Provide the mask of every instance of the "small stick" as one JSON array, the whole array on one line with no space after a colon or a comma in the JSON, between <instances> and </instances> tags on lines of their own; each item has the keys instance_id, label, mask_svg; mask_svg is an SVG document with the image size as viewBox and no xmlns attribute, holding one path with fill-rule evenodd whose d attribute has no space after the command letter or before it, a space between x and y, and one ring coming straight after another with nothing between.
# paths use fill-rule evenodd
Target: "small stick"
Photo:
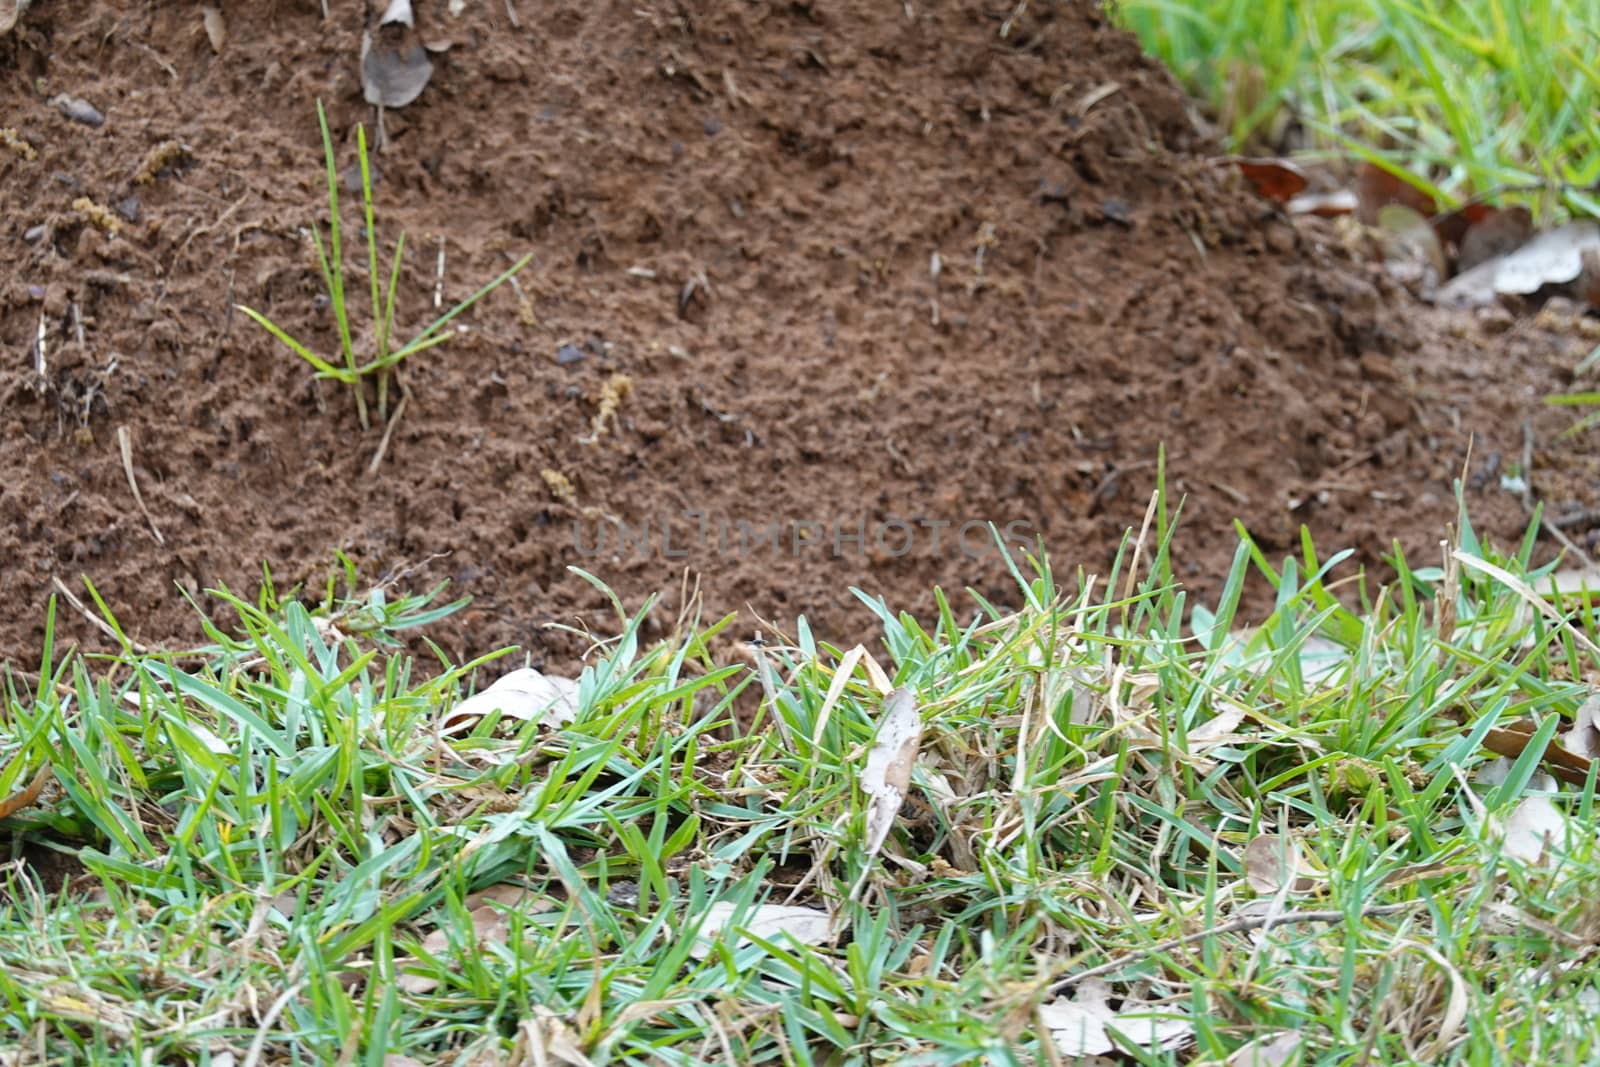
<instances>
[{"instance_id":1,"label":"small stick","mask_svg":"<svg viewBox=\"0 0 1600 1067\"><path fill-rule=\"evenodd\" d=\"M41 309L37 330L35 368L41 380L48 381L46 358L46 339L47 335L45 311Z\"/></svg>"},{"instance_id":2,"label":"small stick","mask_svg":"<svg viewBox=\"0 0 1600 1067\"><path fill-rule=\"evenodd\" d=\"M392 434L406 407L410 395L407 386L402 381L401 386L401 398L394 411L387 423L379 445L367 469L369 476L377 473L391 441Z\"/></svg>"},{"instance_id":3,"label":"small stick","mask_svg":"<svg viewBox=\"0 0 1600 1067\"><path fill-rule=\"evenodd\" d=\"M511 24L516 30L521 28L520 20L513 4L513 0L505 0L505 9Z\"/></svg>"},{"instance_id":4,"label":"small stick","mask_svg":"<svg viewBox=\"0 0 1600 1067\"><path fill-rule=\"evenodd\" d=\"M78 344L81 350L86 348L85 332L80 314L79 307L76 302L70 302L69 308Z\"/></svg>"},{"instance_id":5,"label":"small stick","mask_svg":"<svg viewBox=\"0 0 1600 1067\"><path fill-rule=\"evenodd\" d=\"M83 603L59 577L53 575L51 581L59 594L92 625L118 644L125 644L135 652L144 655L156 653L160 651L118 634L109 624L89 610Z\"/></svg>"},{"instance_id":6,"label":"small stick","mask_svg":"<svg viewBox=\"0 0 1600 1067\"><path fill-rule=\"evenodd\" d=\"M440 309L442 305L442 290L445 267L446 248L444 235L441 233L439 240L439 249L437 258L436 281L433 297L434 309ZM513 275L512 280L514 285L516 280Z\"/></svg>"},{"instance_id":7,"label":"small stick","mask_svg":"<svg viewBox=\"0 0 1600 1067\"><path fill-rule=\"evenodd\" d=\"M118 426L117 434L124 470L135 501L146 519L158 544L165 546L165 540L143 499L136 480L132 461L131 436L126 426Z\"/></svg>"},{"instance_id":8,"label":"small stick","mask_svg":"<svg viewBox=\"0 0 1600 1067\"><path fill-rule=\"evenodd\" d=\"M1339 922L1347 917L1345 912L1336 910L1296 911L1242 917L1192 934L1170 939L1118 956L1107 962L1077 973L1068 975L1054 983L1050 988L1051 993L1057 995L1082 982L1117 970L1155 955L1217 936L1296 923L1328 923ZM1357 912L1360 917L1394 914L1413 908L1417 902L1369 906Z\"/></svg>"}]
</instances>

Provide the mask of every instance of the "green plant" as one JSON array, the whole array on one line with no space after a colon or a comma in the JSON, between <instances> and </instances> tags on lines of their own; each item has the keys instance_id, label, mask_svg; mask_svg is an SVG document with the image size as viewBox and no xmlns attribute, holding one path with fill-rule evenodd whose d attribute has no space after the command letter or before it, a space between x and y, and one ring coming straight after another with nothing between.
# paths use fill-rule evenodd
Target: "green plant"
<instances>
[{"instance_id":1,"label":"green plant","mask_svg":"<svg viewBox=\"0 0 1600 1067\"><path fill-rule=\"evenodd\" d=\"M1533 206L1539 214L1561 208L1580 216L1600 214L1593 187L1600 174L1600 72L1591 52L1600 31L1600 3L1595 0L1537 0L1513 5L1501 0L1321 0L1316 4L1283 0L1117 0L1109 5L1120 22L1212 109L1232 150L1256 152L1303 148L1384 160L1391 168L1403 168L1419 187L1446 197L1474 195L1502 186L1541 191ZM1285 136L1297 121L1308 136Z\"/></svg>"},{"instance_id":2,"label":"green plant","mask_svg":"<svg viewBox=\"0 0 1600 1067\"><path fill-rule=\"evenodd\" d=\"M520 271L532 259L530 253L398 347L392 347L396 290L405 240L403 232L397 240L389 267L387 287L380 300L378 242L375 230L371 178L364 128L357 126L357 142L365 225L372 323L374 332L373 350L365 360L358 357L352 333L342 252L337 172L333 144L321 101L316 107L324 150L330 222L328 243L325 247L318 227L313 223L311 234L319 266L337 324L343 365L322 357L257 310L240 304L239 309L313 367L319 377L340 381L353 389L362 429L371 426L363 383L368 376L376 376L379 419L387 420L389 380L394 368L411 356L447 341L451 334L442 330L454 319Z\"/></svg>"}]
</instances>

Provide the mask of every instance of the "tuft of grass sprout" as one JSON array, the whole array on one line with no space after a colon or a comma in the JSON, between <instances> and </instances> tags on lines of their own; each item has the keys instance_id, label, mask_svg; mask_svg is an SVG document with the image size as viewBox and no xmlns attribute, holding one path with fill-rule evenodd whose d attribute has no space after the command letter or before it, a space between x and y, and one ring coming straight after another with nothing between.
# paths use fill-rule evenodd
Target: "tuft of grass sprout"
<instances>
[{"instance_id":1,"label":"tuft of grass sprout","mask_svg":"<svg viewBox=\"0 0 1600 1067\"><path fill-rule=\"evenodd\" d=\"M195 653L85 657L47 642L33 682L11 668L0 713L0 788L48 766L53 784L38 803L0 823L11 861L0 870L0 1032L17 1036L20 1062L783 1064L1020 1064L1073 1062L1049 1013L1090 993L1147 1004L1188 1035L1169 1047L1113 1034L1129 1063L1222 1063L1252 1042L1289 1042L1298 1064L1590 1062L1600 1051L1594 781L1560 786L1540 774L1539 751L1592 692L1600 616L1592 599L1558 596L1525 540L1506 556L1481 543L1463 513L1451 553L1424 564L1394 553L1395 580L1379 587L1311 543L1275 561L1244 533L1218 600L1201 605L1175 578L1170 508L1158 497L1146 535L1128 540L1109 575L1060 577L1042 557L1017 560L1009 603L939 601L925 620L861 593L882 630L873 647L833 647L806 626L730 665L711 652L731 621L687 617L662 641L645 640L647 605L623 612L576 676L576 716L561 726L495 713L455 735L439 725L464 694L515 664L508 649L418 666L395 634L452 608L433 597L356 594L353 571L310 606L287 594L222 595L238 622ZM913 692L924 725L904 807L880 853L865 844L873 809L862 775L891 687ZM1308 885L1252 883L1246 845L1267 834L1295 844ZM829 913L835 939L802 941L756 922L776 904ZM1560 820L1535 860L1508 847L1509 827L1532 797ZM1518 717L1538 724L1527 750L1487 780L1484 736ZM1251 579L1276 590L1268 617L1244 627L1237 606ZM51 851L75 873L47 889L36 858ZM718 911L744 936L700 937Z\"/></svg>"},{"instance_id":2,"label":"tuft of grass sprout","mask_svg":"<svg viewBox=\"0 0 1600 1067\"><path fill-rule=\"evenodd\" d=\"M293 337L258 310L238 304L240 310L316 370L317 376L342 382L352 390L363 431L371 427L365 389L366 378L376 377L378 420L387 420L390 378L400 364L412 356L448 341L453 334L444 329L458 316L522 270L533 256L527 255L399 346L394 345L395 300L406 235L397 238L387 274L388 280L380 293L380 268L369 162L363 126L357 127L357 150L360 175L373 336L372 351L358 354L353 332L342 249L337 169L333 144L322 103L318 100L317 113L324 151L329 217L329 237L325 246L318 226L312 224L311 235L324 285L337 325L341 357L338 363L317 353L307 344Z\"/></svg>"}]
</instances>

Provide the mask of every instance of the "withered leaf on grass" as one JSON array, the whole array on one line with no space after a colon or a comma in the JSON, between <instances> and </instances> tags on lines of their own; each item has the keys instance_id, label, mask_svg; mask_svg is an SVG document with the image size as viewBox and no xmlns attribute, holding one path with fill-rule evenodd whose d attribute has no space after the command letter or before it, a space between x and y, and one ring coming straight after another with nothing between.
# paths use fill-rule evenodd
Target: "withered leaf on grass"
<instances>
[{"instance_id":1,"label":"withered leaf on grass","mask_svg":"<svg viewBox=\"0 0 1600 1067\"><path fill-rule=\"evenodd\" d=\"M1409 206L1398 204L1386 204L1378 212L1376 225L1382 234L1386 258L1419 261L1432 271L1431 284L1436 285L1448 275L1448 262L1437 234L1423 215Z\"/></svg>"},{"instance_id":2,"label":"withered leaf on grass","mask_svg":"<svg viewBox=\"0 0 1600 1067\"><path fill-rule=\"evenodd\" d=\"M1267 158L1237 158L1232 161L1260 196L1283 203L1287 203L1306 190L1309 183L1306 174L1297 166L1288 160Z\"/></svg>"},{"instance_id":3,"label":"withered leaf on grass","mask_svg":"<svg viewBox=\"0 0 1600 1067\"><path fill-rule=\"evenodd\" d=\"M886 839L909 790L911 771L917 757L922 730L922 719L910 687L903 687L891 693L886 702L885 714L860 779L861 790L870 798L866 823L866 848L869 856L876 854Z\"/></svg>"},{"instance_id":4,"label":"withered leaf on grass","mask_svg":"<svg viewBox=\"0 0 1600 1067\"><path fill-rule=\"evenodd\" d=\"M0 820L32 805L38 798L50 777L51 766L47 763L41 766L27 785L9 797L0 797Z\"/></svg>"},{"instance_id":5,"label":"withered leaf on grass","mask_svg":"<svg viewBox=\"0 0 1600 1067\"><path fill-rule=\"evenodd\" d=\"M1455 240L1458 250L1456 268L1458 272L1463 272L1491 259L1508 254L1523 246L1533 235L1532 215L1528 208L1520 204L1504 208L1490 208L1471 223L1462 236ZM1439 220L1434 220L1434 230L1443 236L1443 229Z\"/></svg>"},{"instance_id":6,"label":"withered leaf on grass","mask_svg":"<svg viewBox=\"0 0 1600 1067\"><path fill-rule=\"evenodd\" d=\"M827 912L814 908L793 905L763 904L746 911L737 928L762 939L781 943L785 934L802 944L813 945L823 944L832 939L831 918ZM696 944L688 951L694 959L704 959L711 953L711 943L725 934L737 911L736 905L726 902L716 902L709 907L698 932ZM748 939L741 935L739 944L747 943Z\"/></svg>"},{"instance_id":7,"label":"withered leaf on grass","mask_svg":"<svg viewBox=\"0 0 1600 1067\"><path fill-rule=\"evenodd\" d=\"M439 721L439 733L449 735L469 732L483 719L498 710L503 718L524 721L538 721L553 730L573 721L578 713L578 684L571 679L544 674L532 668L522 668L506 674L485 689L463 701Z\"/></svg>"},{"instance_id":8,"label":"withered leaf on grass","mask_svg":"<svg viewBox=\"0 0 1600 1067\"><path fill-rule=\"evenodd\" d=\"M1294 841L1275 834L1259 834L1245 846L1242 858L1246 882L1252 890L1263 896L1273 896L1287 886L1290 893L1305 893L1315 889L1318 884L1315 871L1307 865Z\"/></svg>"},{"instance_id":9,"label":"withered leaf on grass","mask_svg":"<svg viewBox=\"0 0 1600 1067\"><path fill-rule=\"evenodd\" d=\"M1079 985L1073 999L1061 997L1037 1009L1040 1023L1049 1031L1056 1048L1063 1055L1074 1057L1098 1056L1116 1051L1118 1047L1113 1038L1113 1033L1127 1041L1150 1050L1166 1051L1187 1043L1193 1032L1193 1022L1185 1012L1125 997L1119 1010L1113 1011L1109 1005L1110 987L1098 980L1087 980Z\"/></svg>"},{"instance_id":10,"label":"withered leaf on grass","mask_svg":"<svg viewBox=\"0 0 1600 1067\"><path fill-rule=\"evenodd\" d=\"M1539 863L1549 845L1565 843L1566 820L1552 802L1543 795L1529 795L1521 800L1506 821L1504 828L1504 853L1530 865Z\"/></svg>"},{"instance_id":11,"label":"withered leaf on grass","mask_svg":"<svg viewBox=\"0 0 1600 1067\"><path fill-rule=\"evenodd\" d=\"M1357 181L1358 217L1364 224L1373 225L1378 224L1380 211L1387 205L1400 205L1411 209L1426 218L1436 213L1436 205L1432 196L1401 177L1369 161L1363 163L1358 172Z\"/></svg>"},{"instance_id":12,"label":"withered leaf on grass","mask_svg":"<svg viewBox=\"0 0 1600 1067\"><path fill-rule=\"evenodd\" d=\"M1586 783L1592 760L1571 751L1553 739L1541 756L1542 763L1554 776L1569 784L1582 785ZM1532 720L1522 719L1501 728L1490 729L1484 737L1483 747L1498 755L1513 759L1520 757L1532 739L1536 728Z\"/></svg>"}]
</instances>

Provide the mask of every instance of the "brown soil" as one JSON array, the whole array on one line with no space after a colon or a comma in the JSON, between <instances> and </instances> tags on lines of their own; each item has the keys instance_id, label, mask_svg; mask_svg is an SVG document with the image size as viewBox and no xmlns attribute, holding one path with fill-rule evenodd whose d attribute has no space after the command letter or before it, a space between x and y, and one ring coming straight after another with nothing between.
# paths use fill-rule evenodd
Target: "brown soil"
<instances>
[{"instance_id":1,"label":"brown soil","mask_svg":"<svg viewBox=\"0 0 1600 1067\"><path fill-rule=\"evenodd\" d=\"M0 114L37 156L0 145L0 350L1 658L35 659L51 580L90 578L137 639L188 645L200 632L178 589L252 588L266 562L279 582L321 587L340 548L372 579L425 560L412 586L449 577L475 604L433 634L456 657L512 642L563 663L582 645L546 624L582 618L609 629L608 602L567 567L578 564L607 580L631 607L662 591L669 624L684 571L701 574L708 610L745 610L851 641L873 629L851 585L926 612L934 584L1015 600L999 559L962 552L955 529L977 519L1044 534L1059 572L1104 571L1125 528L1140 521L1165 441L1172 485L1188 496L1177 556L1198 593L1213 596L1234 549L1236 516L1273 552L1293 551L1303 522L1325 552L1349 545L1374 565L1395 538L1431 562L1453 511L1450 484L1467 463L1474 522L1503 543L1521 534L1526 515L1497 474L1520 460L1531 419L1537 487L1555 508L1593 508L1600 484L1591 454L1553 441L1570 415L1540 406L1591 342L1492 319L1489 330L1426 316L1318 224L1294 225L1215 165L1174 84L1090 3L999 3L473 2L455 19L440 1L418 0L421 36L451 42L418 102L389 114L377 196L382 236L409 233L400 314L408 332L429 319L441 246L446 301L460 299L527 250L534 264L464 317L471 330L408 366L410 401L376 477L365 473L383 432L360 430L351 399L229 307L244 302L331 352L335 334L304 227L327 214L314 102L326 102L342 168L354 162L356 125L374 123L359 86L360 4L226 5L227 41L214 55L197 5L66 0L36 6L0 45ZM651 529L649 546L588 556L602 515ZM342 199L353 292L365 291L354 196ZM103 127L75 123L50 101L65 92L104 112ZM161 544L131 494L118 441L125 427L136 480ZM608 388L621 403L595 440L586 443ZM110 237L75 202L106 207L121 226ZM70 611L61 626L72 638L99 643ZM778 521L781 544L740 542ZM1593 518L1567 525L1574 539L1594 538ZM45 375L32 348L43 325ZM187 150L151 159L170 140Z\"/></svg>"}]
</instances>

